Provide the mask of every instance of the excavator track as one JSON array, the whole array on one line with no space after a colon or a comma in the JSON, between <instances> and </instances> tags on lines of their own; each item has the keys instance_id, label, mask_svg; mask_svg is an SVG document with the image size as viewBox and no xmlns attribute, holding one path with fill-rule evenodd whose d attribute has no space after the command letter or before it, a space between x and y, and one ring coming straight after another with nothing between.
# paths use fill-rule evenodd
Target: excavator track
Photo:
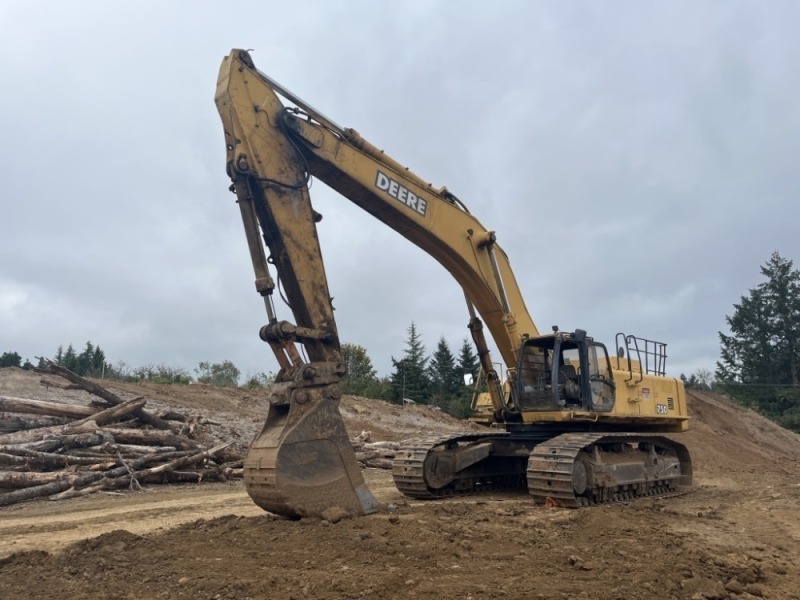
<instances>
[{"instance_id":1,"label":"excavator track","mask_svg":"<svg viewBox=\"0 0 800 600\"><path fill-rule=\"evenodd\" d=\"M546 505L575 508L607 503L624 502L641 497L667 497L682 493L681 487L691 485L692 467L688 451L683 445L663 436L632 433L566 433L558 436L536 446L530 456L527 472L528 490L535 500Z\"/></svg>"},{"instance_id":2,"label":"excavator track","mask_svg":"<svg viewBox=\"0 0 800 600\"><path fill-rule=\"evenodd\" d=\"M408 497L420 499L431 499L451 496L510 490L524 490L526 485L525 468L527 452L534 444L525 445L515 441L506 433L497 432L485 434L466 434L459 436L430 436L408 440L397 453L393 465L393 479L398 490ZM458 451L464 456L472 452L486 452L487 445L492 445L492 454L500 448L515 455L511 456L506 455L495 461L480 460L459 470L451 457Z\"/></svg>"},{"instance_id":3,"label":"excavator track","mask_svg":"<svg viewBox=\"0 0 800 600\"><path fill-rule=\"evenodd\" d=\"M641 497L668 497L683 493L682 488L691 484L691 462L688 451L683 445L663 436L637 433L565 433L553 437L523 438L505 433L495 433L423 437L410 440L397 452L393 467L393 477L397 489L406 496L418 499L431 499L491 492L527 489L536 502L548 505L573 508L628 501Z\"/></svg>"}]
</instances>

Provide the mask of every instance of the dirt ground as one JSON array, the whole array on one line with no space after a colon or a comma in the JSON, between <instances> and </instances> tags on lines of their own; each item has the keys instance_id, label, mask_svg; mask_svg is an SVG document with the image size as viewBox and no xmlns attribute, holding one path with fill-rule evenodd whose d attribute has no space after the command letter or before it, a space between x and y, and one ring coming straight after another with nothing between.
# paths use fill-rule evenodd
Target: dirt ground
<instances>
[{"instance_id":1,"label":"dirt ground","mask_svg":"<svg viewBox=\"0 0 800 600\"><path fill-rule=\"evenodd\" d=\"M693 454L696 486L680 497L571 511L534 506L525 494L497 494L437 501L406 501L394 488L389 471L366 469L364 476L383 508L377 515L337 522L276 519L252 505L241 483L162 486L117 495L103 494L57 502L43 500L0 509L0 600L39 598L171 598L213 599L278 598L574 598L578 599L745 598L800 599L800 437L714 394L691 394L692 431L681 436ZM245 445L261 423L265 403L260 393L195 386L124 385L111 386L126 397L145 395L150 401L201 413L219 423L213 435L223 438L239 437ZM374 439L396 440L424 431L458 431L465 425L427 407L401 408L361 398L344 398L341 409L351 434L370 429ZM86 403L84 394L40 387L37 376L14 369L0 369L0 394Z\"/></svg>"}]
</instances>

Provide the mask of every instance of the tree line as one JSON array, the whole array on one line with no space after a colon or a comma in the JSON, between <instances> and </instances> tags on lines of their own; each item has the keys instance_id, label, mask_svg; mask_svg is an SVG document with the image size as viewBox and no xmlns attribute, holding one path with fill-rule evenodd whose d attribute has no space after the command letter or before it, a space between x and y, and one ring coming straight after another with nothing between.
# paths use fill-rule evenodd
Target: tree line
<instances>
[{"instance_id":1,"label":"tree line","mask_svg":"<svg viewBox=\"0 0 800 600\"><path fill-rule=\"evenodd\" d=\"M78 353L70 343L65 351L61 345L51 360L55 363L65 367L82 376L97 377L103 376L107 367L104 351L98 346L93 345L91 341L87 341L83 351ZM17 367L28 369L35 367L28 357L23 363L20 353L15 352L4 352L0 357L0 367ZM38 357L36 366L44 367L45 358Z\"/></svg>"},{"instance_id":2,"label":"tree line","mask_svg":"<svg viewBox=\"0 0 800 600\"><path fill-rule=\"evenodd\" d=\"M393 371L389 376L379 377L366 349L358 344L342 343L342 355L348 371L341 383L343 393L378 399L400 404L408 402L433 405L461 418L469 416L473 387L464 383L464 374L477 378L479 366L478 359L468 341L464 339L458 356L454 356L446 340L441 337L432 356L428 356L416 325L412 322L409 328L404 354L398 359L392 357ZM201 361L194 370L194 376L185 368L153 363L132 367L121 361L115 364L108 363L105 352L88 340L79 354L71 343L65 348L60 346L50 360L82 376L122 380L132 382L149 382L165 384L188 384L194 381L222 387L235 387L241 385L250 388L264 387L275 381L275 373L259 373L249 377L242 383L241 371L231 360L225 360L218 363ZM17 352L6 352L0 356L0 367L12 366L30 368L34 366L29 359L24 360ZM43 367L44 358L39 358L37 366Z\"/></svg>"},{"instance_id":3,"label":"tree line","mask_svg":"<svg viewBox=\"0 0 800 600\"><path fill-rule=\"evenodd\" d=\"M391 357L393 372L387 377L378 377L365 348L359 345L344 343L341 350L349 372L342 381L343 393L386 400L398 404L409 403L433 405L459 418L466 418L470 412L474 385L465 383L464 375L473 380L477 378L479 367L478 359L468 340L464 339L457 356L453 354L447 341L441 336L432 355L428 356L421 335L413 321L409 326L404 352L400 358Z\"/></svg>"},{"instance_id":4,"label":"tree line","mask_svg":"<svg viewBox=\"0 0 800 600\"><path fill-rule=\"evenodd\" d=\"M234 363L228 360L217 363L201 361L194 370L195 378L185 368L168 365L151 363L137 367L132 367L121 361L113 365L106 361L106 355L100 346L87 341L83 350L79 354L70 343L64 351L63 345L59 346L55 354L49 359L38 357L36 366L43 369L46 359L66 368L81 376L138 382L145 381L166 384L188 384L194 381L222 387L235 387L240 385L241 373ZM28 359L23 360L19 353L12 351L0 354L0 367L18 367L30 370L35 365ZM258 373L245 380L244 387L264 387L274 380L274 374Z\"/></svg>"},{"instance_id":5,"label":"tree line","mask_svg":"<svg viewBox=\"0 0 800 600\"><path fill-rule=\"evenodd\" d=\"M463 383L463 372L476 376L478 365L477 358L465 339L457 360L443 337L432 356L428 357L414 323L411 323L404 356L398 360L392 359L395 370L390 376L379 377L365 348L356 344L342 343L342 355L348 371L341 384L344 393L385 400L396 403L409 402L435 405L463 418L468 415L472 389ZM150 382L164 384L188 384L195 381L221 387L233 387L262 388L275 381L275 373L256 373L243 381L240 369L230 359L219 362L200 361L192 374L183 367L152 363L134 367L122 361L112 364L106 360L105 350L88 340L80 353L71 344L60 346L49 360L82 376L134 382ZM34 364L29 359L23 360L20 354L12 351L0 354L0 367L32 368ZM44 367L45 358L38 358L37 367Z\"/></svg>"}]
</instances>

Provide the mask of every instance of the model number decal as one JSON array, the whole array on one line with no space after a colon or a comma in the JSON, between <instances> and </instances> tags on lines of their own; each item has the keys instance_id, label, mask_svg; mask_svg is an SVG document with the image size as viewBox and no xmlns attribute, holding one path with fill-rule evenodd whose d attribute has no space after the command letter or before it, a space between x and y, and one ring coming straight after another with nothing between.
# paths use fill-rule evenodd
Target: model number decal
<instances>
[{"instance_id":1,"label":"model number decal","mask_svg":"<svg viewBox=\"0 0 800 600\"><path fill-rule=\"evenodd\" d=\"M656 404L656 413L664 415L668 414L668 406L663 404Z\"/></svg>"},{"instance_id":2,"label":"model number decal","mask_svg":"<svg viewBox=\"0 0 800 600\"><path fill-rule=\"evenodd\" d=\"M418 196L408 189L382 172L377 170L375 185L379 190L386 192L389 195L410 208L422 216L426 215L427 204L426 200Z\"/></svg>"}]
</instances>

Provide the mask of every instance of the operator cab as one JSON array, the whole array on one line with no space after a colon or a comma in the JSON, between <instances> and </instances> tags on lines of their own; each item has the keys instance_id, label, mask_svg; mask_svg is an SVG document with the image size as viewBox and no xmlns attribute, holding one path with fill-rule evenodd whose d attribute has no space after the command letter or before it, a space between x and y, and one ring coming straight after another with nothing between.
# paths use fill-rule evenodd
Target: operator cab
<instances>
[{"instance_id":1,"label":"operator cab","mask_svg":"<svg viewBox=\"0 0 800 600\"><path fill-rule=\"evenodd\" d=\"M614 407L615 387L606 347L587 336L585 331L577 330L572 333L560 332L556 329L553 334L525 340L521 348L513 385L515 402L520 411L583 411L606 412Z\"/></svg>"}]
</instances>

